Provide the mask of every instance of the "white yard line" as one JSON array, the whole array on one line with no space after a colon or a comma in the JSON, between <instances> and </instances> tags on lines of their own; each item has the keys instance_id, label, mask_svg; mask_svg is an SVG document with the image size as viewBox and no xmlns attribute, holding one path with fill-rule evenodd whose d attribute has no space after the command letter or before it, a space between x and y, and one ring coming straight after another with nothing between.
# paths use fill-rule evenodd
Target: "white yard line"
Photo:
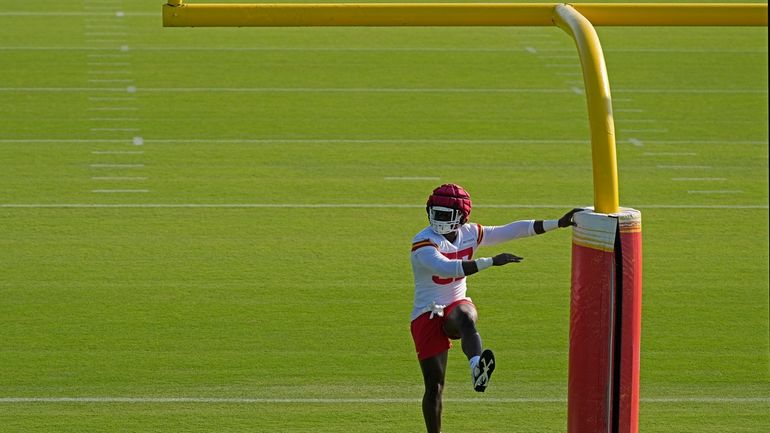
<instances>
[{"instance_id":1,"label":"white yard line","mask_svg":"<svg viewBox=\"0 0 770 433\"><path fill-rule=\"evenodd\" d=\"M316 209L320 208L341 209L405 209L424 208L424 205L399 204L391 203L322 203L313 204L293 203L118 203L112 204L88 203L0 203L0 208L35 209L98 209L102 208L179 209L185 208L194 209L246 209L253 208L262 209L266 208L283 209ZM687 205L652 204L633 204L624 206L642 210L647 209L711 209L715 210L752 209L768 209L768 204L720 205L701 205L697 204ZM479 208L500 209L557 209L574 208L575 204L512 204L482 205L474 205Z\"/></svg>"},{"instance_id":2,"label":"white yard line","mask_svg":"<svg viewBox=\"0 0 770 433\"><path fill-rule=\"evenodd\" d=\"M697 152L646 152L645 151L644 156L697 156Z\"/></svg>"},{"instance_id":3,"label":"white yard line","mask_svg":"<svg viewBox=\"0 0 770 433\"><path fill-rule=\"evenodd\" d=\"M126 54L110 54L112 53L103 54L99 53L101 54L88 54L87 57L94 58L117 58L124 59L128 57L128 55ZM111 51L113 50L108 50Z\"/></svg>"},{"instance_id":4,"label":"white yard line","mask_svg":"<svg viewBox=\"0 0 770 433\"><path fill-rule=\"evenodd\" d=\"M129 34L126 32L118 32L112 31L114 32L106 31L101 31L97 32L84 32L85 36L126 36Z\"/></svg>"},{"instance_id":5,"label":"white yard line","mask_svg":"<svg viewBox=\"0 0 770 433\"><path fill-rule=\"evenodd\" d=\"M534 45L561 45L564 41L559 40L554 41L520 42L524 47L517 46L492 48L488 47L471 47L465 48L443 47L277 47L243 47L221 46L213 47L187 46L139 46L133 49L144 51L166 51L175 52L198 51L234 52L255 51L294 52L458 52L481 53L533 53L527 49ZM616 49L605 49L604 53L661 53L684 54L729 54L768 55L767 47L747 49L685 49L679 48L657 49L638 48ZM66 13L0 12L0 17L31 16L58 16L65 14L60 16L91 16L90 23L118 24L122 22L114 19L124 16L152 16L157 17L160 13L124 13L119 17L118 12L112 13L84 13L72 12ZM561 58L578 60L578 54L574 48L541 48L536 48L539 53L546 53L540 58ZM89 50L95 48L86 46L0 46L0 51L5 50ZM526 37L550 37L550 35L529 35ZM564 55L547 53L565 53Z\"/></svg>"},{"instance_id":6,"label":"white yard line","mask_svg":"<svg viewBox=\"0 0 770 433\"><path fill-rule=\"evenodd\" d=\"M91 192L96 193L105 193L109 194L116 193L118 194L123 193L146 193L150 191L146 189L93 189L95 190L91 190Z\"/></svg>"},{"instance_id":7,"label":"white yard line","mask_svg":"<svg viewBox=\"0 0 770 433\"><path fill-rule=\"evenodd\" d=\"M438 177L430 177L410 176L403 176L399 177L385 177L384 180L394 181L411 181L418 180L416 181L425 180L437 181L441 179Z\"/></svg>"},{"instance_id":8,"label":"white yard line","mask_svg":"<svg viewBox=\"0 0 770 433\"><path fill-rule=\"evenodd\" d=\"M274 139L143 139L147 144L197 143L204 144L256 144L279 143L312 144L396 144L400 143L409 144L435 144L439 143L478 144L589 144L588 140L552 140L534 139L530 140L510 139L378 139L288 139L276 138ZM85 144L90 143L131 143L129 139L63 139L48 138L44 139L0 139L0 143L40 144L53 143Z\"/></svg>"},{"instance_id":9,"label":"white yard line","mask_svg":"<svg viewBox=\"0 0 770 433\"><path fill-rule=\"evenodd\" d=\"M129 66L132 64L129 62L89 62L88 61L87 66L100 66L98 67L109 66L111 67L116 66Z\"/></svg>"},{"instance_id":10,"label":"white yard line","mask_svg":"<svg viewBox=\"0 0 770 433\"><path fill-rule=\"evenodd\" d=\"M90 83L130 83L136 81L133 79L88 79L87 81Z\"/></svg>"},{"instance_id":11,"label":"white yard line","mask_svg":"<svg viewBox=\"0 0 770 433\"><path fill-rule=\"evenodd\" d=\"M458 93L463 94L486 93L515 94L555 94L572 93L583 94L583 90L577 87L549 88L425 88L343 87L232 87L142 87L130 86L132 90L125 87L114 87L110 88L96 87L0 87L0 92L20 93L33 92L48 92L52 93L61 92L127 92L178 93ZM768 89L612 89L617 94L631 94L635 93L658 94L768 94ZM127 83L134 80L89 80L90 82L117 83ZM115 55L104 54L92 56L110 57Z\"/></svg>"},{"instance_id":12,"label":"white yard line","mask_svg":"<svg viewBox=\"0 0 770 433\"><path fill-rule=\"evenodd\" d=\"M147 180L147 177L124 176L99 176L95 177L91 177L92 180L101 181L142 181Z\"/></svg>"},{"instance_id":13,"label":"white yard line","mask_svg":"<svg viewBox=\"0 0 770 433\"><path fill-rule=\"evenodd\" d=\"M677 178L673 178L670 180L675 181L690 181L694 182L707 181L726 181L727 179L728 178L720 177L679 177Z\"/></svg>"},{"instance_id":14,"label":"white yard line","mask_svg":"<svg viewBox=\"0 0 770 433\"><path fill-rule=\"evenodd\" d=\"M138 108L134 107L95 107L93 108L89 108L86 110L91 111L138 111Z\"/></svg>"},{"instance_id":15,"label":"white yard line","mask_svg":"<svg viewBox=\"0 0 770 433\"><path fill-rule=\"evenodd\" d=\"M695 169L704 170L708 170L713 168L712 166L700 165L657 165L657 169L665 169L680 170Z\"/></svg>"},{"instance_id":16,"label":"white yard line","mask_svg":"<svg viewBox=\"0 0 770 433\"><path fill-rule=\"evenodd\" d=\"M139 119L140 118L124 117L91 117L93 118L88 118L89 121L138 121Z\"/></svg>"},{"instance_id":17,"label":"white yard line","mask_svg":"<svg viewBox=\"0 0 770 433\"><path fill-rule=\"evenodd\" d=\"M142 164L90 164L91 169L92 168L142 168L146 165Z\"/></svg>"},{"instance_id":18,"label":"white yard line","mask_svg":"<svg viewBox=\"0 0 770 433\"><path fill-rule=\"evenodd\" d=\"M569 89L559 88L405 88L365 87L353 87L349 88L341 87L330 88L296 87L254 87L234 88L214 87L208 88L180 87L178 88L139 88L138 90L143 92L178 93L281 93L462 93L521 93L550 94L569 93Z\"/></svg>"},{"instance_id":19,"label":"white yard line","mask_svg":"<svg viewBox=\"0 0 770 433\"><path fill-rule=\"evenodd\" d=\"M140 130L139 128L91 128L90 130L93 132L136 132Z\"/></svg>"},{"instance_id":20,"label":"white yard line","mask_svg":"<svg viewBox=\"0 0 770 433\"><path fill-rule=\"evenodd\" d=\"M159 139L145 138L144 142L148 144L187 144L191 143L208 144L269 144L273 143L302 144L434 144L442 143L473 144L583 144L589 144L589 140L539 139L415 139L411 138L397 139L369 139L319 138L297 139L274 138L214 139L198 139L190 138L168 139ZM131 139L96 139L74 138L21 138L17 139L3 138L0 143L39 144L51 143L74 144L101 143L131 143ZM768 141L762 140L699 140L644 140L643 144L657 144L684 145L689 144L712 145L767 145ZM667 168L671 166L662 166L659 168Z\"/></svg>"},{"instance_id":21,"label":"white yard line","mask_svg":"<svg viewBox=\"0 0 770 433\"><path fill-rule=\"evenodd\" d=\"M419 402L420 398L260 398L175 397L1 397L0 404L49 403L111 403L165 404L184 403L213 404L411 404ZM770 397L705 397L680 397L640 398L641 403L694 403L723 404L770 403ZM445 398L444 402L471 403L556 403L560 404L568 402L566 398L560 397L524 397L516 398L494 397L486 398Z\"/></svg>"},{"instance_id":22,"label":"white yard line","mask_svg":"<svg viewBox=\"0 0 770 433\"><path fill-rule=\"evenodd\" d=\"M131 75L132 73L131 71L127 70L90 70L86 72L88 73L86 74L98 75Z\"/></svg>"},{"instance_id":23,"label":"white yard line","mask_svg":"<svg viewBox=\"0 0 770 433\"><path fill-rule=\"evenodd\" d=\"M148 12L128 12L116 11L114 7L110 7L108 11L99 11L95 10L90 12L75 12L53 11L48 12L34 11L26 11L0 12L0 17L112 17L137 16L158 17L160 13Z\"/></svg>"},{"instance_id":24,"label":"white yard line","mask_svg":"<svg viewBox=\"0 0 770 433\"><path fill-rule=\"evenodd\" d=\"M667 133L670 131L667 129L620 129L619 133L620 132L625 134L634 133Z\"/></svg>"},{"instance_id":25,"label":"white yard line","mask_svg":"<svg viewBox=\"0 0 770 433\"><path fill-rule=\"evenodd\" d=\"M687 190L688 194L699 194L712 195L733 194L742 194L745 192L741 190Z\"/></svg>"}]
</instances>

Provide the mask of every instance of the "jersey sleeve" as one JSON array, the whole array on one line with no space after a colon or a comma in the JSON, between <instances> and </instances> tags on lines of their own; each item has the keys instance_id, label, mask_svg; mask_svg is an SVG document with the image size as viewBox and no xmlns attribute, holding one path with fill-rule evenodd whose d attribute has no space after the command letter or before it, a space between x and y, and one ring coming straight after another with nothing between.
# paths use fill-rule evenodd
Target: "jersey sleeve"
<instances>
[{"instance_id":1,"label":"jersey sleeve","mask_svg":"<svg viewBox=\"0 0 770 433\"><path fill-rule=\"evenodd\" d=\"M462 266L462 260L456 259L449 259L440 253L437 246L429 240L413 242L411 255L413 259L417 264L428 269L434 275L444 278L453 278L465 276Z\"/></svg>"},{"instance_id":2,"label":"jersey sleeve","mask_svg":"<svg viewBox=\"0 0 770 433\"><path fill-rule=\"evenodd\" d=\"M484 226L481 231L479 245L486 246L496 245L508 241L520 238L532 236L536 234L534 230L534 220L523 220L514 222L501 226Z\"/></svg>"}]
</instances>

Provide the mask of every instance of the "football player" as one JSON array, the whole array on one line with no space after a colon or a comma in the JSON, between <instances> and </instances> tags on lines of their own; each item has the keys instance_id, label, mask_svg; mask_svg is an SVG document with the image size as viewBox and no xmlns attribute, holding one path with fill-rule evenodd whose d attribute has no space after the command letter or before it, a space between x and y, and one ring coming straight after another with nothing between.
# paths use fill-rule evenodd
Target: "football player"
<instances>
[{"instance_id":1,"label":"football player","mask_svg":"<svg viewBox=\"0 0 770 433\"><path fill-rule=\"evenodd\" d=\"M433 190L427 201L426 208L429 224L412 239L411 262L414 279L414 307L411 314L411 330L424 380L425 390L422 402L422 409L428 433L440 433L443 389L449 349L452 345L450 341L460 339L462 349L469 362L473 389L478 392L485 392L495 367L495 359L492 350L482 348L482 340L476 327L477 311L470 298L466 296L466 277L491 267L521 262L523 258L506 252L492 257L473 258L478 247L497 244L519 238L541 234L559 228L574 225L573 215L582 209L573 209L557 220L527 220L517 221L501 226L485 226L469 222L472 205L470 197L465 189L455 184L444 184Z\"/></svg>"}]
</instances>

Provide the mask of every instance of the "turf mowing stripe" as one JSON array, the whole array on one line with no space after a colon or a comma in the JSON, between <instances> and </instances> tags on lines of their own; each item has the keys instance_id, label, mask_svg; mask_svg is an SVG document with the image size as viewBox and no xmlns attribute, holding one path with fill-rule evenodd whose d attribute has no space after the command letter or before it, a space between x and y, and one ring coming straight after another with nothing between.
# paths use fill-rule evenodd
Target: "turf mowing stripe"
<instances>
[{"instance_id":1,"label":"turf mowing stripe","mask_svg":"<svg viewBox=\"0 0 770 433\"><path fill-rule=\"evenodd\" d=\"M240 404L411 404L420 402L420 398L224 398L202 397L2 397L0 403L5 404L36 403L163 403ZM640 398L641 403L706 403L729 404L762 403L770 403L770 397L664 397L660 398ZM557 397L533 398L486 398L445 398L444 402L467 403L555 403L562 404L567 402L566 398Z\"/></svg>"}]
</instances>

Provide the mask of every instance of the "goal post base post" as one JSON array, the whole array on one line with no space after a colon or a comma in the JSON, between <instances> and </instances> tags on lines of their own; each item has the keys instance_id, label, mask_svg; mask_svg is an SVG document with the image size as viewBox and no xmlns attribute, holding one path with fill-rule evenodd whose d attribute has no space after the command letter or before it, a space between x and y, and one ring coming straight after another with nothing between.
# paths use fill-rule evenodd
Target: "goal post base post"
<instances>
[{"instance_id":1,"label":"goal post base post","mask_svg":"<svg viewBox=\"0 0 770 433\"><path fill-rule=\"evenodd\" d=\"M617 213L605 214L588 211L577 213L574 218L576 225L573 230L569 346L568 412L568 433L638 433L641 316L642 262L641 213L635 209L621 208Z\"/></svg>"}]
</instances>

